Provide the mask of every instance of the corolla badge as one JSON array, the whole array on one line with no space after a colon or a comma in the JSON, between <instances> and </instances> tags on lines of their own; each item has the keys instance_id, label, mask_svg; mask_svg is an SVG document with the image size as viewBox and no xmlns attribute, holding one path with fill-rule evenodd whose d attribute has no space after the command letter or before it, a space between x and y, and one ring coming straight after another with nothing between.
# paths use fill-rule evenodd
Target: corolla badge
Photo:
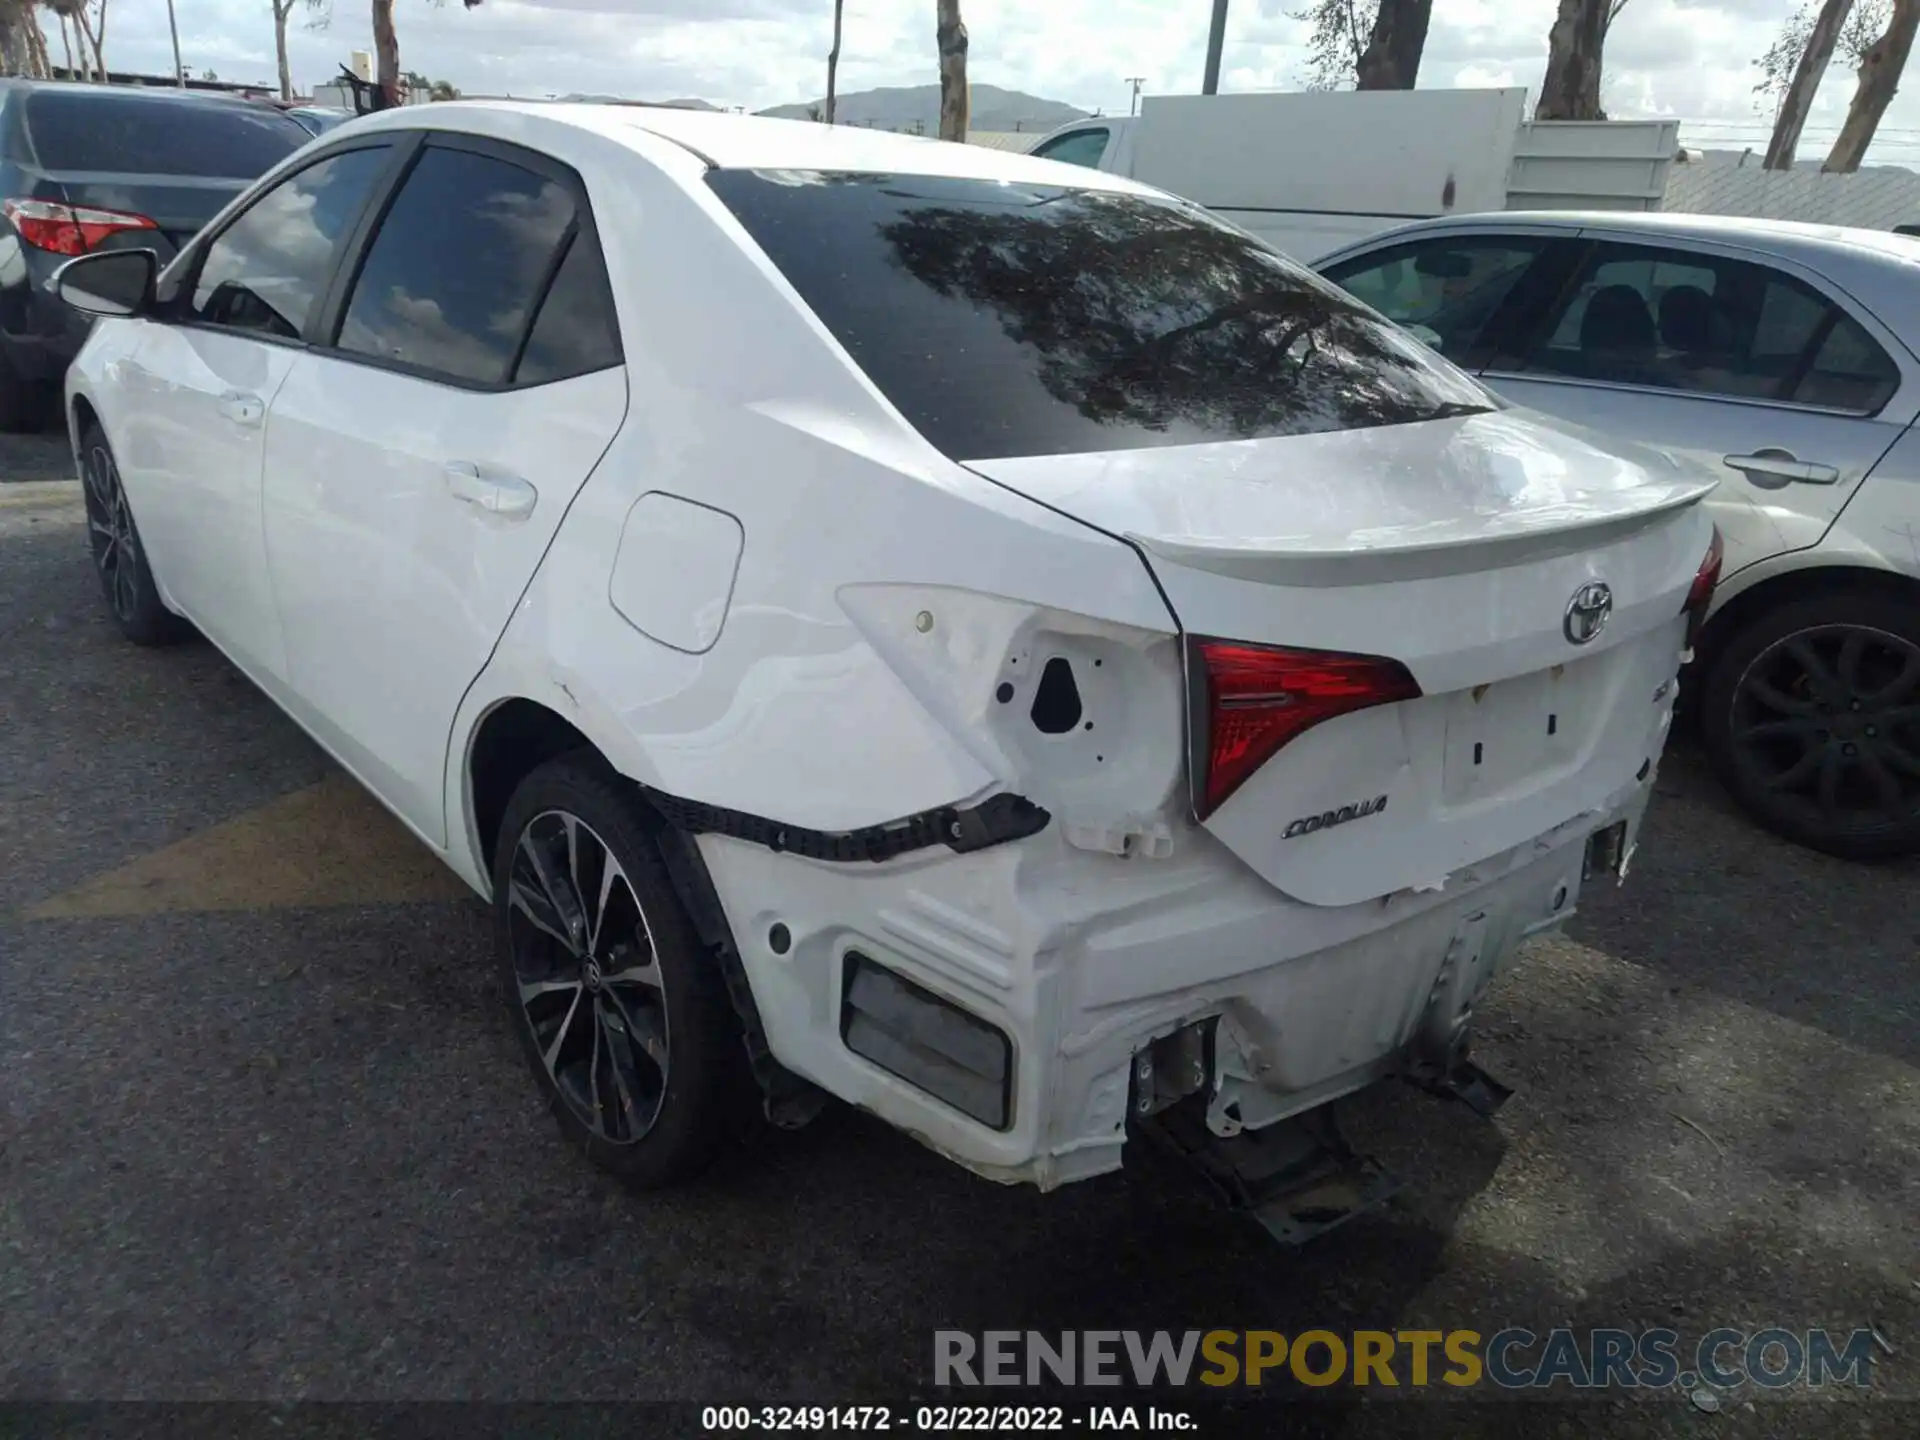
<instances>
[{"instance_id":1,"label":"corolla badge","mask_svg":"<svg viewBox=\"0 0 1920 1440\"><path fill-rule=\"evenodd\" d=\"M1613 601L1611 589L1605 582L1591 581L1578 588L1568 602L1563 618L1563 634L1572 645L1588 644L1602 632L1612 611Z\"/></svg>"}]
</instances>

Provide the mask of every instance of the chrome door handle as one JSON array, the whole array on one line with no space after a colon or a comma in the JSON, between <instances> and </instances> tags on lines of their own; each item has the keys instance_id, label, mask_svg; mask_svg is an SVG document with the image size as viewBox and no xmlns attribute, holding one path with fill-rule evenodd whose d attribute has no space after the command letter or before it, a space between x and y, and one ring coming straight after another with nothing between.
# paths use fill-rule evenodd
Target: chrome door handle
<instances>
[{"instance_id":1,"label":"chrome door handle","mask_svg":"<svg viewBox=\"0 0 1920 1440\"><path fill-rule=\"evenodd\" d=\"M537 490L531 483L517 476L482 473L479 467L469 462L454 461L443 467L449 493L456 499L492 514L507 518L523 518L532 513L537 501Z\"/></svg>"},{"instance_id":2,"label":"chrome door handle","mask_svg":"<svg viewBox=\"0 0 1920 1440\"><path fill-rule=\"evenodd\" d=\"M1836 467L1821 463L1799 461L1791 452L1774 448L1766 448L1749 455L1728 455L1722 458L1727 466L1746 475L1748 479L1764 487L1776 488L1789 483L1832 484L1837 482L1839 473Z\"/></svg>"},{"instance_id":3,"label":"chrome door handle","mask_svg":"<svg viewBox=\"0 0 1920 1440\"><path fill-rule=\"evenodd\" d=\"M250 426L259 424L264 417L265 403L257 396L231 389L220 396L217 409L221 415L234 423Z\"/></svg>"}]
</instances>

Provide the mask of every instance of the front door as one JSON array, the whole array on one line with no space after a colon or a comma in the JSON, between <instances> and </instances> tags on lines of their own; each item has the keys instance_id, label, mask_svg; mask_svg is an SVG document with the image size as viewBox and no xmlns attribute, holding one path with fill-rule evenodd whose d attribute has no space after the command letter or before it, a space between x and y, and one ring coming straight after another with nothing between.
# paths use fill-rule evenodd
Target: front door
<instances>
[{"instance_id":1,"label":"front door","mask_svg":"<svg viewBox=\"0 0 1920 1440\"><path fill-rule=\"evenodd\" d=\"M461 698L485 664L575 495L622 424L628 399L611 297L585 197L573 173L525 151L449 135L426 142L369 242L355 282L330 325L333 341L299 358L271 405L265 480L266 549L287 649L292 708L428 841L445 844L443 784L449 732Z\"/></svg>"},{"instance_id":2,"label":"front door","mask_svg":"<svg viewBox=\"0 0 1920 1440\"><path fill-rule=\"evenodd\" d=\"M203 249L173 317L142 326L138 342L123 362L127 425L116 446L122 475L153 565L169 599L243 667L276 679L285 676L285 658L261 540L261 478L268 409L301 353L303 332L324 291L336 250L356 220L389 157L390 146L375 145L334 154L296 172L262 194Z\"/></svg>"}]
</instances>

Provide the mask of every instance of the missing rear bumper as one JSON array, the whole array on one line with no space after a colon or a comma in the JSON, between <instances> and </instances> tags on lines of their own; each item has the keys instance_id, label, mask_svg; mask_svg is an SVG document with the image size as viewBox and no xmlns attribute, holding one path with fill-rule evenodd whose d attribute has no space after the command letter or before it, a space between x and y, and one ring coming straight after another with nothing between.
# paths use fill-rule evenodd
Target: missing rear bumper
<instances>
[{"instance_id":1,"label":"missing rear bumper","mask_svg":"<svg viewBox=\"0 0 1920 1440\"><path fill-rule=\"evenodd\" d=\"M1593 833L1588 839L1583 860L1583 881L1592 879L1596 874L1605 874L1623 880L1630 856L1627 840L1628 822L1622 819Z\"/></svg>"},{"instance_id":2,"label":"missing rear bumper","mask_svg":"<svg viewBox=\"0 0 1920 1440\"><path fill-rule=\"evenodd\" d=\"M1233 1209L1247 1215L1283 1245L1300 1245L1384 1205L1405 1186L1400 1178L1373 1159L1353 1151L1340 1134L1329 1105L1267 1127L1224 1137L1212 1133L1194 1106L1179 1106L1136 1122L1137 1131L1183 1161Z\"/></svg>"}]
</instances>

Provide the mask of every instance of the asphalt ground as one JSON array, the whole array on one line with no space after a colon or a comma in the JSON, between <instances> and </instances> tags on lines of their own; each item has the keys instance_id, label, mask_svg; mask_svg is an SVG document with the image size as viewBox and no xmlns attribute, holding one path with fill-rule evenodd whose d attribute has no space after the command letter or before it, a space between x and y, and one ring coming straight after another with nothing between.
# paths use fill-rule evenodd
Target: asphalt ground
<instances>
[{"instance_id":1,"label":"asphalt ground","mask_svg":"<svg viewBox=\"0 0 1920 1440\"><path fill-rule=\"evenodd\" d=\"M935 1329L1533 1329L1875 1328L1883 1339L1869 1390L1721 1393L1711 1414L1679 1390L1470 1405L1440 1390L1264 1389L1213 1417L1263 1433L1920 1435L1920 865L1857 867L1786 847L1739 819L1684 748L1668 756L1642 849L1625 888L1590 893L1565 937L1533 945L1483 1012L1480 1057L1518 1093L1494 1121L1398 1086L1346 1106L1348 1136L1412 1181L1400 1200L1300 1251L1284 1251L1158 1166L1043 1194L981 1182L868 1117L838 1110L799 1134L758 1136L695 1189L634 1197L569 1155L536 1099L492 980L484 911L207 644L139 652L112 632L87 560L76 486L0 486L0 1400L908 1402L930 1398Z\"/></svg>"}]
</instances>

